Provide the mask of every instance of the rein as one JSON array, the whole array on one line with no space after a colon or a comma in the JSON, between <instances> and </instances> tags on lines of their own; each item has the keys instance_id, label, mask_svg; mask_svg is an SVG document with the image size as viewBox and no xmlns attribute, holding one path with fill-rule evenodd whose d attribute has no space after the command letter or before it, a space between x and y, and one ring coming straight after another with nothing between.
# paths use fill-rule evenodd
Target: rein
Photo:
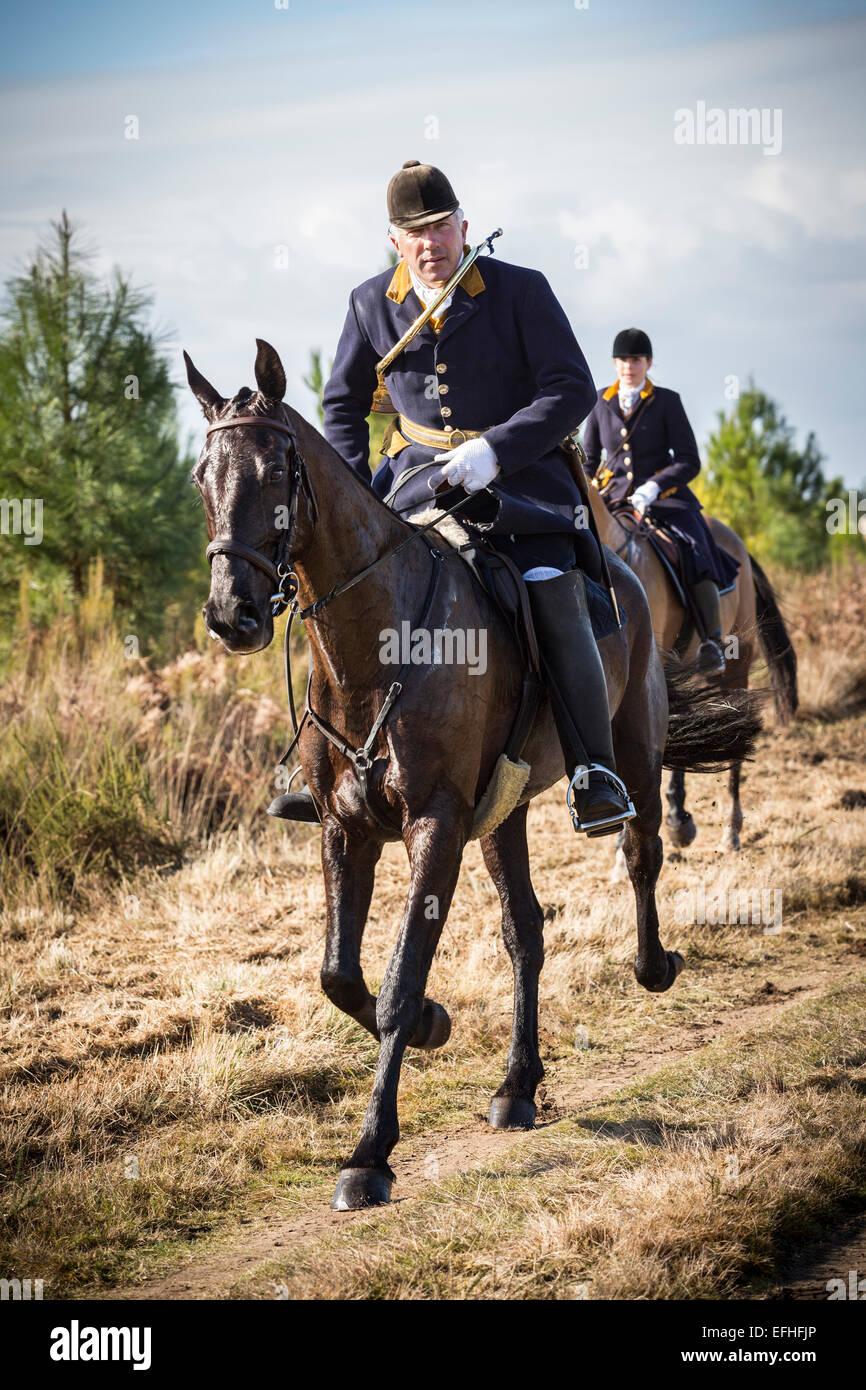
<instances>
[{"instance_id":1,"label":"rein","mask_svg":"<svg viewBox=\"0 0 866 1390\"><path fill-rule=\"evenodd\" d=\"M626 538L623 543L615 552L620 558L628 551L634 542L635 537L648 534L649 528L646 516L640 516L630 507L611 508L610 513L626 533Z\"/></svg>"}]
</instances>

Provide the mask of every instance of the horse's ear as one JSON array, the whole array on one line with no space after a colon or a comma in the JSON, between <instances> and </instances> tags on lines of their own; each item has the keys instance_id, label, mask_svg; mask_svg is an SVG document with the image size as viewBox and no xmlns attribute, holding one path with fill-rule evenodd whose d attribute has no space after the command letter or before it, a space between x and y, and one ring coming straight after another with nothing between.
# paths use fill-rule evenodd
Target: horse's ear
<instances>
[{"instance_id":1,"label":"horse's ear","mask_svg":"<svg viewBox=\"0 0 866 1390\"><path fill-rule=\"evenodd\" d=\"M282 402L286 389L286 375L278 353L275 348L265 341L257 338L257 354L255 364L255 377L258 389L262 395L277 402Z\"/></svg>"},{"instance_id":2,"label":"horse's ear","mask_svg":"<svg viewBox=\"0 0 866 1390\"><path fill-rule=\"evenodd\" d=\"M206 419L211 420L218 414L226 402L209 382L196 369L188 353L184 350L183 354L186 365L188 384L202 407Z\"/></svg>"}]
</instances>

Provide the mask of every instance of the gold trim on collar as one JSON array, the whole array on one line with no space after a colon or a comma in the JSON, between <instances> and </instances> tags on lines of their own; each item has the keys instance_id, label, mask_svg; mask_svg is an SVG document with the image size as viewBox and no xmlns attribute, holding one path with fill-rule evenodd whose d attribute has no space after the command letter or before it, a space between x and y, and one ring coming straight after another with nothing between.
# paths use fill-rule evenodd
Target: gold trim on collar
<instances>
[{"instance_id":1,"label":"gold trim on collar","mask_svg":"<svg viewBox=\"0 0 866 1390\"><path fill-rule=\"evenodd\" d=\"M405 260L400 259L386 291L386 297L398 303L402 303L409 291L413 288L408 266ZM483 278L476 262L472 265L459 286L465 289L470 296L474 297L486 288Z\"/></svg>"},{"instance_id":2,"label":"gold trim on collar","mask_svg":"<svg viewBox=\"0 0 866 1390\"><path fill-rule=\"evenodd\" d=\"M604 392L603 399L608 402L619 393L619 380L618 380ZM647 375L645 388L641 390L640 395L641 399L646 399L652 394L655 388L649 377Z\"/></svg>"}]
</instances>

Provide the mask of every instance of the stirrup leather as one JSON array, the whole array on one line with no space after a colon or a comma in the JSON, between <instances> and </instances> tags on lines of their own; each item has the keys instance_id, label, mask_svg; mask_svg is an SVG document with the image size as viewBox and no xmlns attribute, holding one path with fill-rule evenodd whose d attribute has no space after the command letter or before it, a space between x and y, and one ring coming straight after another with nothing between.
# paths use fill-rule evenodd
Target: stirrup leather
<instances>
[{"instance_id":1,"label":"stirrup leather","mask_svg":"<svg viewBox=\"0 0 866 1390\"><path fill-rule=\"evenodd\" d=\"M636 812L626 787L622 780L609 769L600 764L592 763L587 766L581 766L576 769L570 781L566 797L568 807L576 831L591 833L597 833L611 827L619 826L636 816ZM572 800L572 794L576 784L593 771L601 773L616 792L626 801L627 810L612 816L593 821L581 822ZM586 786L581 786L579 790L586 790Z\"/></svg>"}]
</instances>

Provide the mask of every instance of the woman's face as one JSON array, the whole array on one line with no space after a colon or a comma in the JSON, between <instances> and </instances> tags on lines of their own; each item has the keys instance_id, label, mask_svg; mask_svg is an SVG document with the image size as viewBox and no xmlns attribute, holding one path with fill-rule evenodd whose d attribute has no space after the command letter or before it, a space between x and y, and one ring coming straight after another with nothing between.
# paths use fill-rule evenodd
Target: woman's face
<instances>
[{"instance_id":1,"label":"woman's face","mask_svg":"<svg viewBox=\"0 0 866 1390\"><path fill-rule=\"evenodd\" d=\"M652 358L646 355L621 358L617 357L613 359L615 369L618 375L618 379L626 386L633 387L642 383L652 362Z\"/></svg>"}]
</instances>

